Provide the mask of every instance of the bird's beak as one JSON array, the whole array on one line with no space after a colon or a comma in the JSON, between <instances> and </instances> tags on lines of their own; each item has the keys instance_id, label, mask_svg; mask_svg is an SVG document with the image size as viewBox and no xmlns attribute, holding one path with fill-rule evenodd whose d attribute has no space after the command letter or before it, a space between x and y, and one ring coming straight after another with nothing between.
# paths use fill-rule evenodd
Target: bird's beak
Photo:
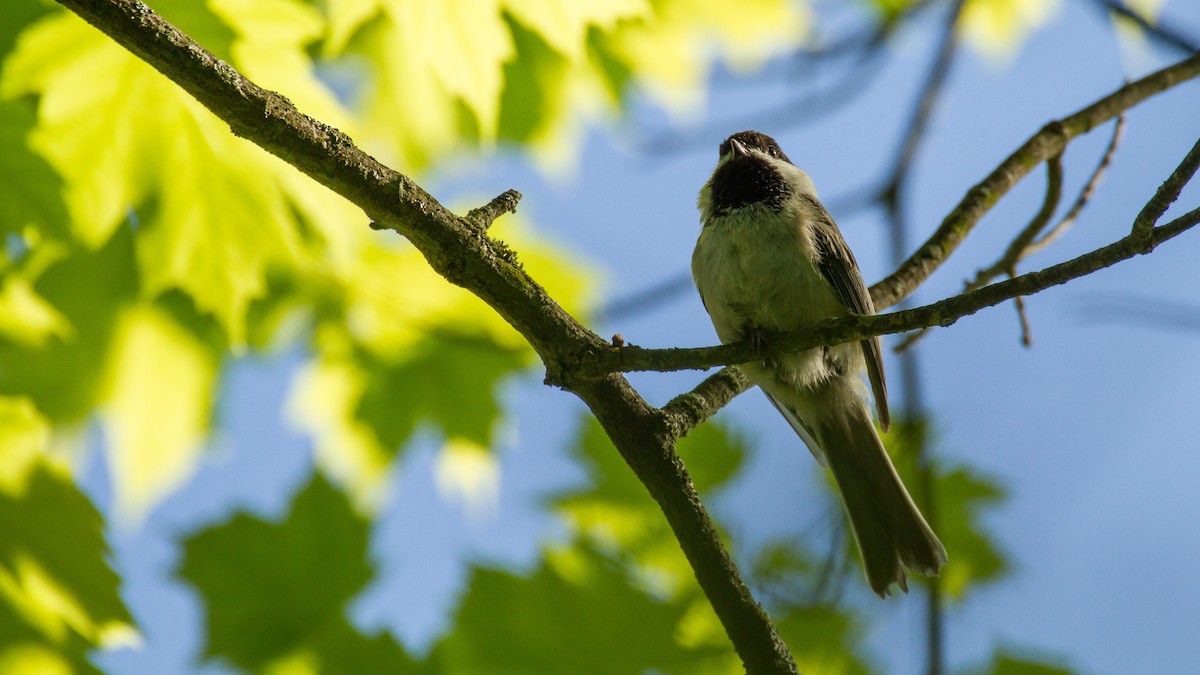
<instances>
[{"instance_id":1,"label":"bird's beak","mask_svg":"<svg viewBox=\"0 0 1200 675\"><path fill-rule=\"evenodd\" d=\"M748 157L749 153L746 147L736 139L730 138L730 154L734 156L744 157Z\"/></svg>"}]
</instances>

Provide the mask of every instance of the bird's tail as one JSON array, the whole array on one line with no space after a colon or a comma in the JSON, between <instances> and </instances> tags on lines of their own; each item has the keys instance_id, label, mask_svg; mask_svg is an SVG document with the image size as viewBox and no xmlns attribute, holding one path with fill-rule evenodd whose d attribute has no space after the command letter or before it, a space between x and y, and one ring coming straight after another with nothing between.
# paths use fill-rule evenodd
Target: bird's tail
<instances>
[{"instance_id":1,"label":"bird's tail","mask_svg":"<svg viewBox=\"0 0 1200 675\"><path fill-rule=\"evenodd\" d=\"M872 423L865 405L844 406L825 419L814 420L813 431L823 451L842 496L852 529L863 559L867 579L873 590L882 597L887 595L890 584L896 583L907 592L904 567L928 576L936 576L947 559L946 551L914 503L897 473Z\"/></svg>"}]
</instances>

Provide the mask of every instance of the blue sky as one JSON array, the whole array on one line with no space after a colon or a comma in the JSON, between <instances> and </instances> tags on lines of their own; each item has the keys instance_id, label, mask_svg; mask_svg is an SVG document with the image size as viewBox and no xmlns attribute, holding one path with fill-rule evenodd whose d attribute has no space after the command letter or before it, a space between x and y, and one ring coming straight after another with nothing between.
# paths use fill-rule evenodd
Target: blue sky
<instances>
[{"instance_id":1,"label":"blue sky","mask_svg":"<svg viewBox=\"0 0 1200 675\"><path fill-rule=\"evenodd\" d=\"M947 654L953 668L983 661L996 644L1060 655L1084 672L1180 672L1200 661L1195 609L1200 603L1200 454L1193 423L1200 400L1200 265L1200 232L1190 232L1146 256L1028 299L1034 347L1022 348L1012 305L995 307L931 333L920 343L921 373L941 460L974 466L1008 487L1010 499L985 520L1013 562L1013 575L948 610ZM814 122L796 116L755 117L794 95L803 82L768 76L748 85L718 74L706 120L738 120L736 128L701 129L677 150L649 152L627 130L595 129L588 133L574 175L548 178L519 157L446 170L424 184L450 205L474 203L512 187L525 194L520 211L545 235L604 269L606 298L621 298L686 273L698 228L694 197L715 163L717 143L730 132L753 127L774 135L794 161L810 173L871 282L890 271L881 214L868 209L839 213L837 207L884 175L935 45L938 27L926 20L898 38L887 66L853 102ZM432 479L433 443L417 442L398 469L396 496L374 542L382 579L353 609L361 626L392 628L411 647L426 645L444 628L468 561L485 559L526 566L560 527L535 508L537 496L580 479L564 450L582 405L565 393L541 386L540 371L509 385L505 395L514 402L498 513L479 521L437 496ZM139 530L114 532L115 561L125 572L127 599L147 632L147 648L102 656L100 664L119 673L191 672L201 641L202 614L191 592L170 580L176 560L171 539L241 508L277 515L311 466L306 442L278 421L297 354L235 365L220 405L222 426L210 460L186 488L166 501ZM966 50L959 57L917 163L908 217L921 241L968 189L1045 122L1076 110L1132 78L1179 57L1156 49L1123 59L1107 22L1089 2L1067 2L1009 63L995 63ZM1200 84L1193 81L1133 110L1115 164L1075 228L1062 241L1023 264L1027 272L1077 255L1122 237L1144 203L1200 135ZM797 536L825 512L812 458L761 394L752 390L719 414L759 447L741 483L715 505L748 537ZM914 297L920 304L958 293L964 280L992 261L1039 205L1044 181L1039 169L979 224L968 240ZM695 293L689 291L647 313L592 327L603 336L619 331L631 343L654 347L712 345L716 338ZM924 667L922 604L914 595L882 603L869 643L888 673L918 673ZM1109 140L1107 126L1072 144L1065 159L1067 200L1071 199ZM652 403L660 404L699 381L700 373L638 374L630 378ZM1200 4L1178 1L1166 4L1166 15L1200 39ZM1191 329L1137 318L1130 308L1157 308L1167 302L1184 306L1165 313L1194 321ZM85 482L102 507L110 504L103 465L95 463ZM1200 186L1192 185L1166 218L1200 205ZM663 127L662 114L643 106L636 118Z\"/></svg>"}]
</instances>

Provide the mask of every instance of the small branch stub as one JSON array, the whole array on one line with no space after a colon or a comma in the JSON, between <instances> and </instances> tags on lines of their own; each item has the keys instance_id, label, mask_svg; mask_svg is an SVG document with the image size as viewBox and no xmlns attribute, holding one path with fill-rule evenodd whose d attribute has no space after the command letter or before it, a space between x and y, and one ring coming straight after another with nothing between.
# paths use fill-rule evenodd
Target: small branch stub
<instances>
[{"instance_id":1,"label":"small branch stub","mask_svg":"<svg viewBox=\"0 0 1200 675\"><path fill-rule=\"evenodd\" d=\"M487 230L497 218L505 213L514 213L518 203L522 197L520 192L510 189L499 195L483 206L473 209L466 214L465 219L480 230Z\"/></svg>"}]
</instances>

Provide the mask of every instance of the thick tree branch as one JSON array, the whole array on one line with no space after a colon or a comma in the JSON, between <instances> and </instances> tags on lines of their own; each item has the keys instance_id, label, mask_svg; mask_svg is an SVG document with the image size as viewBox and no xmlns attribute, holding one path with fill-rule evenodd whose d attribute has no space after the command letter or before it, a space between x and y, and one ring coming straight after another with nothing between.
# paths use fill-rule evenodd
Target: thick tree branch
<instances>
[{"instance_id":1,"label":"thick tree branch","mask_svg":"<svg viewBox=\"0 0 1200 675\"><path fill-rule=\"evenodd\" d=\"M1200 75L1200 53L1127 85L1070 116L1046 125L1006 159L980 183L971 188L962 200L950 213L930 238L892 274L872 287L872 297L877 308L889 307L910 294L945 261L992 206L1033 169L1053 156L1061 154L1069 141L1146 99L1183 81Z\"/></svg>"},{"instance_id":2,"label":"thick tree branch","mask_svg":"<svg viewBox=\"0 0 1200 675\"><path fill-rule=\"evenodd\" d=\"M59 0L65 5L188 91L236 133L275 154L364 210L376 228L392 229L409 239L441 276L481 297L528 340L547 366L547 380L573 392L588 404L621 454L662 509L696 576L749 673L796 673L790 652L740 577L673 446L682 431L668 416L648 405L620 374L582 380L577 374L593 355L609 345L570 316L522 269L507 246L488 237L481 225L507 205L485 207L468 220L454 215L411 180L359 150L345 134L299 112L287 99L250 82L137 0Z\"/></svg>"}]
</instances>

